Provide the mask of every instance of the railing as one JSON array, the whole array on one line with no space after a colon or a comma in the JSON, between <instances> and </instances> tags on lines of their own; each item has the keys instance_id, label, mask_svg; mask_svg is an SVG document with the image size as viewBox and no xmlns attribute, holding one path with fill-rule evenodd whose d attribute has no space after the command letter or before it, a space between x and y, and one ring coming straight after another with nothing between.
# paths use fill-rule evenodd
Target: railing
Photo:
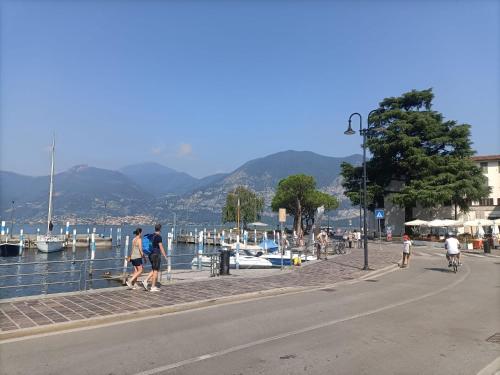
<instances>
[{"instance_id":1,"label":"railing","mask_svg":"<svg viewBox=\"0 0 500 375\"><path fill-rule=\"evenodd\" d=\"M36 288L38 292L33 294L48 294L48 286L59 285L77 285L69 291L84 291L99 286L99 282L121 281L123 285L132 267L123 257L112 257L114 258L82 259L48 261L4 263L0 264L0 299L5 297L2 291L6 290L28 288ZM191 257L191 262L174 262L176 266L175 274L202 271L201 262L201 256L210 257L210 276L218 276L219 255L218 251L209 253L197 253L194 257L198 260L192 264L193 254L171 254L167 256L167 261L161 263L160 272L166 272L167 280L172 279L172 260L183 257ZM144 265L144 273L148 273L151 267L149 262ZM16 273L8 273L11 269L16 269ZM34 272L25 270L32 267ZM17 279L15 283L10 280Z\"/></svg>"}]
</instances>

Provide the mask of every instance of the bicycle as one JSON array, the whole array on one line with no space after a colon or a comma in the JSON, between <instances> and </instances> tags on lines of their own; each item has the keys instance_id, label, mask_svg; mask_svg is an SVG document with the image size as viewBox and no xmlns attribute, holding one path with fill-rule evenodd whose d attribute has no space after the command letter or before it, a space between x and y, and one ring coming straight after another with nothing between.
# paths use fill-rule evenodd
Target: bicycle
<instances>
[{"instance_id":1,"label":"bicycle","mask_svg":"<svg viewBox=\"0 0 500 375\"><path fill-rule=\"evenodd\" d=\"M346 246L345 241L337 241L334 245L333 254L346 254Z\"/></svg>"},{"instance_id":2,"label":"bicycle","mask_svg":"<svg viewBox=\"0 0 500 375\"><path fill-rule=\"evenodd\" d=\"M451 254L453 255L448 255L450 256L450 260L452 265L452 269L454 273L456 273L458 269L458 255L456 254Z\"/></svg>"}]
</instances>

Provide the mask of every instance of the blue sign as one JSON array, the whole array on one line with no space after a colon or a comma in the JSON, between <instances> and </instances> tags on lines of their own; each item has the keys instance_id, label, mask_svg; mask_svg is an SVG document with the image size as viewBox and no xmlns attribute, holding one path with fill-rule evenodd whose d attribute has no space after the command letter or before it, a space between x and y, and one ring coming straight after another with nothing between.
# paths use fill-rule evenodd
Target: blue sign
<instances>
[{"instance_id":1,"label":"blue sign","mask_svg":"<svg viewBox=\"0 0 500 375\"><path fill-rule=\"evenodd\" d=\"M375 209L375 218L379 220L380 219L384 219L385 217L385 213L384 209Z\"/></svg>"}]
</instances>

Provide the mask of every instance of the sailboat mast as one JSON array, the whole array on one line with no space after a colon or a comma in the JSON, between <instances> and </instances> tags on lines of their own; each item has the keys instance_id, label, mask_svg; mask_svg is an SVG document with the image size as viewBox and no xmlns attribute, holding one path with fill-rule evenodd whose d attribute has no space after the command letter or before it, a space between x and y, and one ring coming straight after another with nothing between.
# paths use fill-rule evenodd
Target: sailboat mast
<instances>
[{"instance_id":1,"label":"sailboat mast","mask_svg":"<svg viewBox=\"0 0 500 375\"><path fill-rule=\"evenodd\" d=\"M51 232L50 231L50 226L52 215L52 205L53 187L54 165L55 142L55 136L54 134L51 152L51 172L50 177L49 198L48 216L47 225L47 233Z\"/></svg>"}]
</instances>

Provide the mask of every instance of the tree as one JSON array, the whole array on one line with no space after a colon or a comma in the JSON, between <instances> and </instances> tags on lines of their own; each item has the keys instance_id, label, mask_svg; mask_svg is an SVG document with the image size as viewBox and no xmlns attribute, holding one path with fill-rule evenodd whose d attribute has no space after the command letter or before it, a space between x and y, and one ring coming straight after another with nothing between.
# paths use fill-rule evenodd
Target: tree
<instances>
[{"instance_id":1,"label":"tree","mask_svg":"<svg viewBox=\"0 0 500 375\"><path fill-rule=\"evenodd\" d=\"M242 186L238 186L237 188L227 194L226 203L222 210L222 223L231 222L237 222L238 198L240 202L240 221L246 229L247 223L254 221L259 220L264 207L264 199L260 197L253 191Z\"/></svg>"},{"instance_id":2,"label":"tree","mask_svg":"<svg viewBox=\"0 0 500 375\"><path fill-rule=\"evenodd\" d=\"M378 111L371 115L368 122L377 125L368 131L367 145L373 156L367 164L369 207L373 208L382 203L385 196L392 194L392 201L405 209L405 220L411 220L412 208L419 204L424 207L430 207L451 204L455 205L455 217L459 206L462 211L467 211L471 202L488 196L489 189L485 178L470 158L474 153L471 147L470 134L470 125L444 119L442 114L431 109L434 96L432 89L419 91L413 90L398 97L387 98L380 102ZM359 192L353 181L361 175L361 168L345 165L342 169L346 194L353 203L359 202Z\"/></svg>"},{"instance_id":3,"label":"tree","mask_svg":"<svg viewBox=\"0 0 500 375\"><path fill-rule=\"evenodd\" d=\"M292 215L294 218L293 226L299 236L303 231L303 220L310 220L314 217L314 213L317 208L323 205L327 211L338 207L338 202L336 198L320 191L316 190L316 183L313 177L302 174L288 176L288 177L279 181L276 192L271 204L272 210L276 212L281 208L285 208L288 214Z\"/></svg>"}]
</instances>

